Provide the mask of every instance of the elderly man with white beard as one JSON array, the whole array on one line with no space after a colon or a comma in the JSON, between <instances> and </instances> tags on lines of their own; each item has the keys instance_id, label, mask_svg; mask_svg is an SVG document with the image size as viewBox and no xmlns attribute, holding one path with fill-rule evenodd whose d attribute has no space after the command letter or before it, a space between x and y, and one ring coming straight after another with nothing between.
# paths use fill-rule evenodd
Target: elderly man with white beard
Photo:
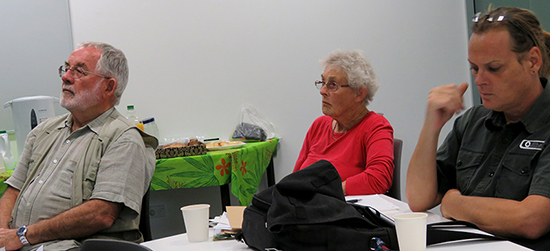
<instances>
[{"instance_id":1,"label":"elderly man with white beard","mask_svg":"<svg viewBox=\"0 0 550 251\"><path fill-rule=\"evenodd\" d=\"M0 245L9 250L33 250L43 245L45 250L79 250L81 241L90 238L109 238L137 242L144 241L138 227L142 199L149 186L155 167L154 150L159 143L155 138L143 132L125 118L115 109L128 81L128 66L126 57L122 51L108 44L96 42L86 42L79 45L59 69L59 74L62 80L61 106L67 109L70 113L44 121L32 130L27 137L24 149L14 172L6 182L9 186L0 202Z\"/></svg>"}]
</instances>

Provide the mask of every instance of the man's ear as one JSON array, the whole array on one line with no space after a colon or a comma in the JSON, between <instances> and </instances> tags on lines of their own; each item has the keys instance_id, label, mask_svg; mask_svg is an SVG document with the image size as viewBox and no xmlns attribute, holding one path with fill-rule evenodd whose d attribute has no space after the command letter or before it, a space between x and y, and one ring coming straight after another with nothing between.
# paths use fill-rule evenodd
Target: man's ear
<instances>
[{"instance_id":1,"label":"man's ear","mask_svg":"<svg viewBox=\"0 0 550 251\"><path fill-rule=\"evenodd\" d=\"M114 78L110 78L106 80L106 84L103 95L108 99L110 99L109 100L114 98L115 96L115 91L117 87L117 80Z\"/></svg>"},{"instance_id":2,"label":"man's ear","mask_svg":"<svg viewBox=\"0 0 550 251\"><path fill-rule=\"evenodd\" d=\"M116 91L117 84L117 80L114 78L110 78L107 80L107 84L106 87L105 92L110 93L114 93L115 89Z\"/></svg>"},{"instance_id":3,"label":"man's ear","mask_svg":"<svg viewBox=\"0 0 550 251\"><path fill-rule=\"evenodd\" d=\"M527 54L526 60L528 61L529 65L530 71L538 73L539 70L542 66L542 58L540 49L537 47L535 46L531 48Z\"/></svg>"}]
</instances>

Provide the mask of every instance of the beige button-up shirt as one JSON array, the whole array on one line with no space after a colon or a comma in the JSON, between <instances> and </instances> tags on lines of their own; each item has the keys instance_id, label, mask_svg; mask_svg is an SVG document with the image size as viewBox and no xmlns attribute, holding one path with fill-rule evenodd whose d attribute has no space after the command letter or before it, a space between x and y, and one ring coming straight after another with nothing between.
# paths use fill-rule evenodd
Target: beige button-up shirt
<instances>
[{"instance_id":1,"label":"beige button-up shirt","mask_svg":"<svg viewBox=\"0 0 550 251\"><path fill-rule=\"evenodd\" d=\"M6 183L20 191L19 200L14 209L13 227L30 225L45 219L51 218L89 199L100 199L117 203L123 203L125 207L112 227L101 232L110 233L119 233L131 230L137 230L142 197L148 188L155 168L154 143L146 139L147 135L142 136L140 131L119 114L113 107L85 126L71 133L72 119L70 114L54 118L55 122L42 123L30 132L27 138L24 150L15 170ZM87 163L79 164L90 151L90 146L94 140L102 143L100 153ZM78 165L85 166L80 179L73 179L79 173ZM74 192L75 188L82 187L81 195ZM112 136L115 133L118 137L105 139L104 135ZM133 236L126 239L133 241Z\"/></svg>"}]
</instances>

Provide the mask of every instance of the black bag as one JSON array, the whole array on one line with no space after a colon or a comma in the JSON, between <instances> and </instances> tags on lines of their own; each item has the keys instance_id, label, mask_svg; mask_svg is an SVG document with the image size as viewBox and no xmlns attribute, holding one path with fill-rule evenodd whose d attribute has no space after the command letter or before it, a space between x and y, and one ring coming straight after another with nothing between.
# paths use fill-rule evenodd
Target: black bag
<instances>
[{"instance_id":1,"label":"black bag","mask_svg":"<svg viewBox=\"0 0 550 251\"><path fill-rule=\"evenodd\" d=\"M248 140L252 140L265 141L267 137L267 134L264 129L257 125L252 124L243 122L238 125L233 133L232 138L235 139L247 141Z\"/></svg>"},{"instance_id":2,"label":"black bag","mask_svg":"<svg viewBox=\"0 0 550 251\"><path fill-rule=\"evenodd\" d=\"M383 240L390 248L397 249L397 240L395 229L368 209L346 203L342 188L340 176L330 162L322 160L306 168L287 176L275 185L254 195L252 202L244 211L242 227L242 236L247 245L258 250L265 250L269 248L289 250L369 250L371 237L377 237Z\"/></svg>"},{"instance_id":3,"label":"black bag","mask_svg":"<svg viewBox=\"0 0 550 251\"><path fill-rule=\"evenodd\" d=\"M383 240L388 248L398 250L398 245L395 227L383 219L369 208L357 205L348 204L345 200L341 185L342 181L336 170L331 163L325 160L321 160L301 170L287 176L275 185L254 195L251 204L244 210L241 235L239 236L249 247L260 250L370 250L374 237ZM464 226L464 222L429 224L427 231L427 243L431 244L454 240L474 238L488 238L499 239L501 238L479 234L438 229L435 225L459 225Z\"/></svg>"}]
</instances>

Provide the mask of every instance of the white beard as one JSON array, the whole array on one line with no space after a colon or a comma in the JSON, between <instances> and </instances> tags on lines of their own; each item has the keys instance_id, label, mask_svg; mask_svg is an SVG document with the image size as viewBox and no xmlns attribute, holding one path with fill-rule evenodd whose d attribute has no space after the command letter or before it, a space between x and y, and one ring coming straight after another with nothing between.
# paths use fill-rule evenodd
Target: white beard
<instances>
[{"instance_id":1,"label":"white beard","mask_svg":"<svg viewBox=\"0 0 550 251\"><path fill-rule=\"evenodd\" d=\"M98 84L104 79L100 79L95 85L93 89L87 89L86 91L76 94L73 88L69 86L65 86L65 88L70 90L73 93L69 93L61 92L61 98L60 105L69 111L85 110L96 105L100 103L100 89L101 85Z\"/></svg>"}]
</instances>

